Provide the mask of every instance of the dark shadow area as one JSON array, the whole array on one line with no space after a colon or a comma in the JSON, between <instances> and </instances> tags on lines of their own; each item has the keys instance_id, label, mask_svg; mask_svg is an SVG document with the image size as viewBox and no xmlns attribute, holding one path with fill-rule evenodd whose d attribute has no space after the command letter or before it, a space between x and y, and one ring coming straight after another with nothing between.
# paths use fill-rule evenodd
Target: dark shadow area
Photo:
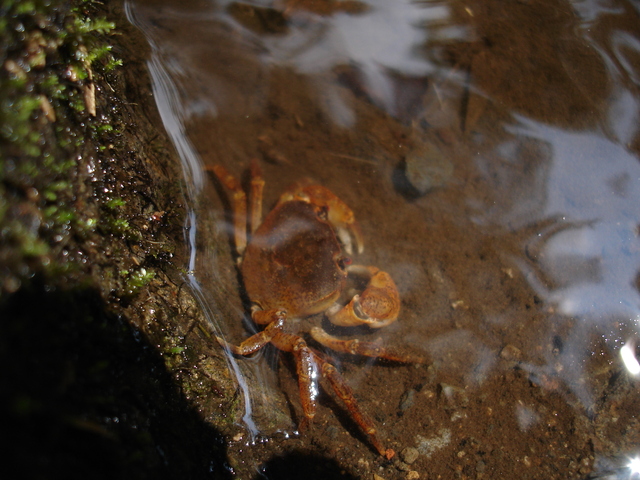
<instances>
[{"instance_id":1,"label":"dark shadow area","mask_svg":"<svg viewBox=\"0 0 640 480\"><path fill-rule=\"evenodd\" d=\"M293 452L286 455L273 458L261 466L260 473L255 478L255 480L297 480L301 479L310 480L321 480L334 479L355 480L359 478L348 472L334 459L315 454L309 454L301 452Z\"/></svg>"},{"instance_id":2,"label":"dark shadow area","mask_svg":"<svg viewBox=\"0 0 640 480\"><path fill-rule=\"evenodd\" d=\"M406 170L406 160L403 158L393 170L392 175L392 181L396 192L402 195L407 201L415 201L423 195L413 186L407 177Z\"/></svg>"},{"instance_id":3,"label":"dark shadow area","mask_svg":"<svg viewBox=\"0 0 640 480\"><path fill-rule=\"evenodd\" d=\"M39 284L20 290L0 303L0 358L3 364L0 403L3 426L5 470L14 473L12 478L125 478L129 479L164 478L231 478L226 466L226 447L219 432L205 424L179 391L166 369L161 357L142 335L111 311L97 292L92 288L54 289Z\"/></svg>"}]
</instances>

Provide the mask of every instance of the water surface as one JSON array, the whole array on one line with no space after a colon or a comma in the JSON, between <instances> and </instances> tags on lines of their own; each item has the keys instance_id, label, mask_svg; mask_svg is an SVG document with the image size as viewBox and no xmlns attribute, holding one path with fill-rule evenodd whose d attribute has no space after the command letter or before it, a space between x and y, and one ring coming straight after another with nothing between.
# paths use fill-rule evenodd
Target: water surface
<instances>
[{"instance_id":1,"label":"water surface","mask_svg":"<svg viewBox=\"0 0 640 480\"><path fill-rule=\"evenodd\" d=\"M269 208L291 182L306 176L331 189L352 207L364 233L365 251L353 260L383 268L395 278L403 301L400 321L380 331L359 331L358 335L428 359L424 365L390 365L335 356L335 362L382 433L386 445L396 451L417 450L417 460L400 453L394 463L381 460L343 412L340 402L324 396L312 428L297 436L301 410L291 361L278 368L278 356L268 349L249 359L229 357L244 405L231 450L244 459L232 469L247 479L271 456L300 450L329 456L360 478L502 478L633 478L633 459L640 455L637 347L639 328L639 159L640 19L637 4L623 1L465 2L450 1L285 2L128 1L128 18L144 32L153 50L149 62L158 108L182 159L192 212L186 222L191 253L189 280L208 311L212 327L230 342L237 344L257 329L247 318L232 255L225 193L203 169L219 163L241 179L253 158L265 173L265 207Z\"/></svg>"}]
</instances>

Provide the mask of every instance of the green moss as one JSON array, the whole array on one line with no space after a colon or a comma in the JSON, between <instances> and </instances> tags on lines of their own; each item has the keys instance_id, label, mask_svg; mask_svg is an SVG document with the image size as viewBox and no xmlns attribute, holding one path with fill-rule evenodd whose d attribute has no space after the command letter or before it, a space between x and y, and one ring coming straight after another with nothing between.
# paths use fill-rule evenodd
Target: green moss
<instances>
[{"instance_id":1,"label":"green moss","mask_svg":"<svg viewBox=\"0 0 640 480\"><path fill-rule=\"evenodd\" d=\"M27 278L43 268L45 273L65 271L69 268L55 263L68 261L67 257L56 259L71 236L85 236L96 228L98 221L87 209L78 210L76 200L79 191L88 188L80 185L79 170L87 170L82 164L88 160L85 139L88 134L97 140L114 132L111 126L89 115L86 104L87 82L101 72L112 69L120 63L113 57L107 36L114 33L115 24L103 18L88 17L92 2L80 1L71 6L61 0L36 0L30 1L2 0L0 6L0 137L0 261L9 265L4 274ZM116 231L127 231L128 225L120 220L115 226ZM5 278L0 277L0 296Z\"/></svg>"},{"instance_id":2,"label":"green moss","mask_svg":"<svg viewBox=\"0 0 640 480\"><path fill-rule=\"evenodd\" d=\"M124 291L119 295L124 298L129 298L137 296L142 288L148 285L156 276L155 272L148 270L145 268L140 268L132 271L123 270L119 273L124 279Z\"/></svg>"},{"instance_id":3,"label":"green moss","mask_svg":"<svg viewBox=\"0 0 640 480\"><path fill-rule=\"evenodd\" d=\"M120 236L126 236L130 232L131 228L128 220L121 218L111 218L107 224L109 232Z\"/></svg>"},{"instance_id":4,"label":"green moss","mask_svg":"<svg viewBox=\"0 0 640 480\"><path fill-rule=\"evenodd\" d=\"M97 128L97 132L100 134L104 133L108 133L113 132L114 129L112 125L108 124L103 124L105 125L99 125Z\"/></svg>"},{"instance_id":5,"label":"green moss","mask_svg":"<svg viewBox=\"0 0 640 480\"><path fill-rule=\"evenodd\" d=\"M110 72L123 65L123 63L121 59L116 59L112 57L110 57L104 67L106 73Z\"/></svg>"},{"instance_id":6,"label":"green moss","mask_svg":"<svg viewBox=\"0 0 640 480\"><path fill-rule=\"evenodd\" d=\"M101 68L100 61L104 61L102 68L112 69L119 63L111 54L112 47L99 36L112 33L116 25L103 18L91 19L80 14L80 10L69 11L63 2L29 1L5 1L0 4L0 39L4 70L8 73L0 85L0 125L0 138L18 148L27 155L36 156L40 153L37 136L32 135L38 111L47 108L43 103L59 100L59 105L51 105L51 112L62 109L65 103L78 112L84 112L85 106L81 95L74 94L74 90L82 89L82 82L91 76L91 69ZM63 14L67 19L61 28L53 19ZM64 85L70 80L79 84L76 89L69 89Z\"/></svg>"},{"instance_id":7,"label":"green moss","mask_svg":"<svg viewBox=\"0 0 640 480\"><path fill-rule=\"evenodd\" d=\"M13 230L13 238L20 247L21 254L25 257L30 258L45 257L49 252L49 246L39 238L31 232L22 229L20 224L15 224Z\"/></svg>"},{"instance_id":8,"label":"green moss","mask_svg":"<svg viewBox=\"0 0 640 480\"><path fill-rule=\"evenodd\" d=\"M110 199L106 201L104 205L106 209L112 210L116 210L120 207L122 207L126 205L125 200L119 197L115 197Z\"/></svg>"}]
</instances>

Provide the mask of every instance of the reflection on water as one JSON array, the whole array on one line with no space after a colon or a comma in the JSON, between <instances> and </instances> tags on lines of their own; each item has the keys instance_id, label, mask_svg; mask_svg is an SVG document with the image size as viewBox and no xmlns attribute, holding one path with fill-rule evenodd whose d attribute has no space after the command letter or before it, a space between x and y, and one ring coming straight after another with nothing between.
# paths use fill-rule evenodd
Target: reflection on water
<instances>
[{"instance_id":1,"label":"reflection on water","mask_svg":"<svg viewBox=\"0 0 640 480\"><path fill-rule=\"evenodd\" d=\"M340 96L339 88L326 80L327 74L340 68L346 71L348 65L351 77L356 77L361 91L366 93L371 101L392 115L398 115L402 107L403 93L399 90L409 88L402 79L425 78L436 70L419 52L419 47L426 42L429 31L424 26L447 20L448 6L441 2L420 3L409 0L390 2L383 0L368 1L366 11L356 15L340 12L328 17L313 16L303 9L291 12L291 28L289 34L265 39L264 44L267 49L264 59L269 63L292 66L298 71L316 78L318 82L318 95L326 99L325 107L331 119L342 126L352 127L357 118L347 98ZM467 36L452 27L449 36L463 38Z\"/></svg>"},{"instance_id":2,"label":"reflection on water","mask_svg":"<svg viewBox=\"0 0 640 480\"><path fill-rule=\"evenodd\" d=\"M367 246L360 262L381 266L394 277L404 302L400 321L383 334L382 341L422 353L431 360L428 367L372 367L337 358L350 384L397 450L416 448L420 458L406 468L449 479L459 474L471 478L585 478L592 472L605 478L627 478L634 473L640 427L637 390L640 305L640 121L640 17L636 4L624 1L535 2L383 1L188 2L140 0L126 2L128 16L146 35L153 50L149 62L158 109L181 157L192 212L185 221L191 253L188 280L209 313L213 329L235 344L258 329L246 317L229 248L224 201L203 173L203 165L222 164L239 176L253 156L263 161L268 206L290 182L309 175L338 194L355 210ZM295 430L296 388L290 370L277 374L277 358L228 359L245 401L244 422L252 434ZM300 438L330 451L337 445L349 460L363 456L357 440L350 444L328 418ZM377 474L401 475L393 466ZM540 459L551 450L554 462Z\"/></svg>"},{"instance_id":3,"label":"reflection on water","mask_svg":"<svg viewBox=\"0 0 640 480\"><path fill-rule=\"evenodd\" d=\"M639 328L640 298L637 280L640 267L637 206L640 200L640 168L637 153L597 132L569 132L517 117L518 124L507 129L512 135L540 140L548 147L548 167L540 170L542 177L537 183L535 195L539 200L530 203L533 207L531 214L540 218L557 218L561 226L548 235L541 234L530 242L531 252L535 252L535 270L520 262L536 292L565 317L581 319L573 327L562 353L555 361L563 365L560 374L583 404L591 409L596 401L590 388L581 379L586 375L583 356L585 347L594 333L601 336L615 352L627 342L634 344ZM614 134L630 127L621 128L619 123L611 125ZM533 372L540 368L531 366Z\"/></svg>"},{"instance_id":4,"label":"reflection on water","mask_svg":"<svg viewBox=\"0 0 640 480\"><path fill-rule=\"evenodd\" d=\"M629 373L635 376L640 375L640 364L637 359L635 355L635 341L630 341L621 347L620 351L620 355L623 362Z\"/></svg>"}]
</instances>

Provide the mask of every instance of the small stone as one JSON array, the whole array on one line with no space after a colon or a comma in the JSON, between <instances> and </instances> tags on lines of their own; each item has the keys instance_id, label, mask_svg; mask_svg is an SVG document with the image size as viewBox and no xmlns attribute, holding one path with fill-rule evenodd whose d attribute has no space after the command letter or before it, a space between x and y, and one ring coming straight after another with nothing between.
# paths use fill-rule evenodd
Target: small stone
<instances>
[{"instance_id":1,"label":"small stone","mask_svg":"<svg viewBox=\"0 0 640 480\"><path fill-rule=\"evenodd\" d=\"M504 359L504 360L513 361L519 360L521 357L521 352L518 348L513 345L509 344L504 347L500 353L500 357Z\"/></svg>"},{"instance_id":2,"label":"small stone","mask_svg":"<svg viewBox=\"0 0 640 480\"><path fill-rule=\"evenodd\" d=\"M418 472L412 470L408 472L407 473L405 478L408 480L416 480L420 478L420 476Z\"/></svg>"},{"instance_id":3,"label":"small stone","mask_svg":"<svg viewBox=\"0 0 640 480\"><path fill-rule=\"evenodd\" d=\"M415 448L411 447L405 447L401 452L401 456L404 462L408 464L411 464L415 462L419 455L419 451Z\"/></svg>"},{"instance_id":4,"label":"small stone","mask_svg":"<svg viewBox=\"0 0 640 480\"><path fill-rule=\"evenodd\" d=\"M410 389L403 394L399 406L399 410L401 414L404 414L406 410L408 410L414 403L416 390Z\"/></svg>"},{"instance_id":5,"label":"small stone","mask_svg":"<svg viewBox=\"0 0 640 480\"><path fill-rule=\"evenodd\" d=\"M373 477L374 480L385 480L384 478L376 474L374 474Z\"/></svg>"},{"instance_id":6,"label":"small stone","mask_svg":"<svg viewBox=\"0 0 640 480\"><path fill-rule=\"evenodd\" d=\"M428 142L420 142L405 158L405 174L407 179L413 188L422 196L432 189L446 185L450 180L453 175L453 163L443 153L437 146Z\"/></svg>"}]
</instances>

